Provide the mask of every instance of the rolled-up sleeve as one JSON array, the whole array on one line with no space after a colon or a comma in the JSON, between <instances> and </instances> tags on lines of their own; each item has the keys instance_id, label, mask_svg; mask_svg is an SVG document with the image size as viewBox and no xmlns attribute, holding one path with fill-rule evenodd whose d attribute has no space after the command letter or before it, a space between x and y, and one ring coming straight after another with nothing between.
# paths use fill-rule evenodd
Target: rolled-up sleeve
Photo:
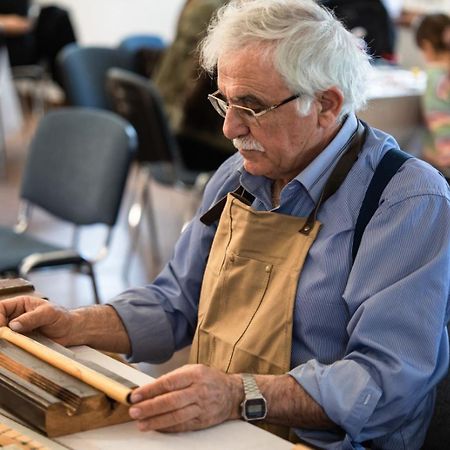
<instances>
[{"instance_id":1,"label":"rolled-up sleeve","mask_svg":"<svg viewBox=\"0 0 450 450\"><path fill-rule=\"evenodd\" d=\"M426 189L418 186L410 193L401 191L402 185L390 187L392 195L387 197L366 229L343 295L349 318L347 328L348 342L345 356L332 364L323 364L313 358L289 372L322 407L331 420L343 430L349 442L360 442L383 437L406 424L413 424L417 418L418 443L425 432L423 424L427 422L433 400L433 388L447 371L449 350L446 324L448 320L448 304L450 288L450 210L448 190L438 189L434 192L421 193ZM322 433L305 430L305 434L320 442ZM386 445L381 448L405 448ZM412 433L413 425L406 433ZM415 437L410 435L404 442Z\"/></svg>"}]
</instances>

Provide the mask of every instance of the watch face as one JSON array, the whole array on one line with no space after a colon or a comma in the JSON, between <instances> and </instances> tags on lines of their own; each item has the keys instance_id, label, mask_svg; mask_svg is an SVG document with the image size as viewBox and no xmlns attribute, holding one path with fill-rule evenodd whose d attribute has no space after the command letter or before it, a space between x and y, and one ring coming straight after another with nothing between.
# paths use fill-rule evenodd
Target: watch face
<instances>
[{"instance_id":1,"label":"watch face","mask_svg":"<svg viewBox=\"0 0 450 450\"><path fill-rule=\"evenodd\" d=\"M247 399L244 406L245 418L247 420L258 420L265 418L266 414L266 402L264 398L259 398L255 399Z\"/></svg>"}]
</instances>

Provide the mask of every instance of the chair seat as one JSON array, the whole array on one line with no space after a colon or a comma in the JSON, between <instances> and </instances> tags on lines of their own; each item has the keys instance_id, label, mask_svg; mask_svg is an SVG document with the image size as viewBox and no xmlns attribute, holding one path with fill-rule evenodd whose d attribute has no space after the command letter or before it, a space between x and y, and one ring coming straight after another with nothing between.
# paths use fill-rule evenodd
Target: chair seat
<instances>
[{"instance_id":1,"label":"chair seat","mask_svg":"<svg viewBox=\"0 0 450 450\"><path fill-rule=\"evenodd\" d=\"M15 272L21 264L23 259L34 253L44 253L64 250L64 248L43 242L27 234L19 234L6 227L0 226L0 272Z\"/></svg>"}]
</instances>

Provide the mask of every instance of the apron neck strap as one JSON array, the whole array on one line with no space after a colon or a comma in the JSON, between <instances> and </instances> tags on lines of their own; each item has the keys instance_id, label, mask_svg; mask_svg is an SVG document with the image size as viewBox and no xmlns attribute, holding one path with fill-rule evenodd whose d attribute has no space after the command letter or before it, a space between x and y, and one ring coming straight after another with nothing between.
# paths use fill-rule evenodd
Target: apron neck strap
<instances>
[{"instance_id":1,"label":"apron neck strap","mask_svg":"<svg viewBox=\"0 0 450 450\"><path fill-rule=\"evenodd\" d=\"M309 234L315 223L320 206L339 189L339 188L356 161L364 143L366 132L366 128L362 122L358 119L358 125L356 130L343 149L343 154L336 165L328 179L317 203L317 204L306 220L305 225L299 231L303 234Z\"/></svg>"},{"instance_id":2,"label":"apron neck strap","mask_svg":"<svg viewBox=\"0 0 450 450\"><path fill-rule=\"evenodd\" d=\"M309 234L315 223L318 211L322 203L337 191L356 160L361 150L365 137L365 126L358 119L358 127L343 149L343 154L336 165L327 181L316 206L307 219L304 226L299 231L304 234ZM200 217L200 221L206 225L212 225L215 221L219 220L226 203L227 196L224 196ZM240 184L238 188L231 194L248 205L253 204L254 196L247 191Z\"/></svg>"}]
</instances>

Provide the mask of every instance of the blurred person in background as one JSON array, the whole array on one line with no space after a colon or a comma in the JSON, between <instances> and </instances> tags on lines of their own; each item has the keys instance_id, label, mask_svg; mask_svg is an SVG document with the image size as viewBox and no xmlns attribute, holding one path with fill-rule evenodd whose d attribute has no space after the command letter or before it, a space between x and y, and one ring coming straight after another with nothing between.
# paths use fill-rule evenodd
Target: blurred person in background
<instances>
[{"instance_id":1,"label":"blurred person in background","mask_svg":"<svg viewBox=\"0 0 450 450\"><path fill-rule=\"evenodd\" d=\"M2 43L7 47L11 64L12 66L29 64L34 60L35 46L35 42L33 34L34 23L38 12L37 11L30 0L0 0L0 35Z\"/></svg>"},{"instance_id":2,"label":"blurred person in background","mask_svg":"<svg viewBox=\"0 0 450 450\"><path fill-rule=\"evenodd\" d=\"M235 150L231 142L225 138L222 132L222 121L219 116L211 115L207 95L214 90L215 80L207 74L200 68L199 55L197 48L201 40L205 36L208 24L213 14L227 0L187 0L180 14L175 39L166 51L157 69L153 79L161 94L170 123L176 134L182 156L187 167L199 170L212 171L218 168L222 162L230 156Z\"/></svg>"},{"instance_id":3,"label":"blurred person in background","mask_svg":"<svg viewBox=\"0 0 450 450\"><path fill-rule=\"evenodd\" d=\"M47 5L42 7L30 0L0 0L0 40L7 48L11 67L43 64L53 79L59 83L59 75L56 68L56 56L65 45L76 41L76 35L68 11L56 5Z\"/></svg>"},{"instance_id":4,"label":"blurred person in background","mask_svg":"<svg viewBox=\"0 0 450 450\"><path fill-rule=\"evenodd\" d=\"M450 17L445 14L431 14L419 19L416 31L416 42L422 53L426 62L427 86L422 100L423 112L427 128L427 134L424 144L422 157L441 171L448 180L450 179Z\"/></svg>"},{"instance_id":5,"label":"blurred person in background","mask_svg":"<svg viewBox=\"0 0 450 450\"><path fill-rule=\"evenodd\" d=\"M29 59L33 50L33 40L31 36L31 30L33 26L33 22L32 18L28 17L30 5L29 0L0 0L0 89L1 93L0 100L0 119L2 139L7 139L21 130L23 123L23 119L21 107L13 80L11 69L11 65L26 63Z\"/></svg>"},{"instance_id":6,"label":"blurred person in background","mask_svg":"<svg viewBox=\"0 0 450 450\"><path fill-rule=\"evenodd\" d=\"M385 5L383 1L379 0L322 0L319 3L331 10L336 16L346 27L350 31L358 37L364 39L369 52L373 58L373 62L395 62L395 49L396 33L394 21Z\"/></svg>"}]
</instances>

